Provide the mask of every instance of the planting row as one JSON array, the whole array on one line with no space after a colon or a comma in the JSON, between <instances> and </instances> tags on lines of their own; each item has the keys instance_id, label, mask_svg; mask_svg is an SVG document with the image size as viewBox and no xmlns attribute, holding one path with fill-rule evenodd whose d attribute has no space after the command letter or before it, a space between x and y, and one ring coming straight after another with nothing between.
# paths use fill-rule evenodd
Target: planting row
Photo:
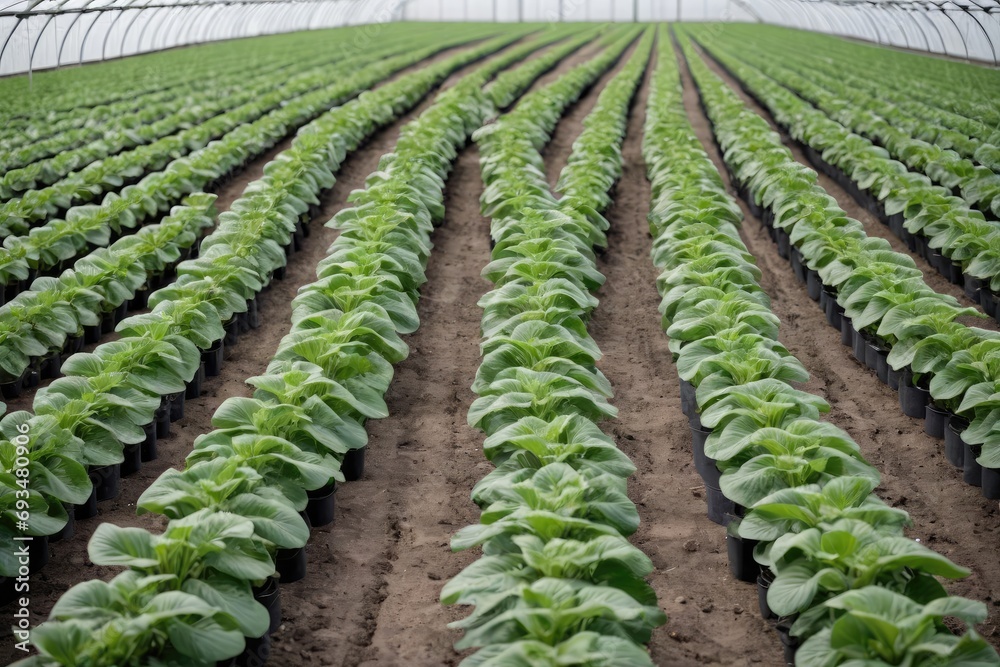
<instances>
[{"instance_id":1,"label":"planting row","mask_svg":"<svg viewBox=\"0 0 1000 667\"><path fill-rule=\"evenodd\" d=\"M621 173L621 147L630 103L647 64L653 35L647 30L628 63L608 84L588 118L558 185L563 198L555 200L545 179L540 150L566 108L613 65L636 36L631 30L594 58L524 99L516 109L476 134L484 183L483 212L492 218L493 260L482 272L497 287L482 298L483 359L472 388L480 396L469 409L469 424L487 433L484 451L497 468L476 485L471 496L482 509L481 523L460 530L451 544L455 550L481 546L484 555L450 581L442 592L442 603L474 605L472 615L452 625L466 631L457 648L479 647L462 665L652 664L642 645L666 619L644 577L653 569L649 559L625 539L638 527L638 513L626 494L626 480L635 468L594 423L617 412L608 402L611 386L594 364L601 355L585 326L596 299L588 293L604 281L595 264L594 245L603 245L606 224L599 212L609 203L608 192Z\"/></svg>"},{"instance_id":2,"label":"planting row","mask_svg":"<svg viewBox=\"0 0 1000 667\"><path fill-rule=\"evenodd\" d=\"M123 180L133 180L148 171L161 169L172 159L199 148L242 123L250 121L277 107L282 101L318 88L329 81L329 67L336 65L337 59L326 56L314 55L305 59L292 73L282 68L267 68L248 77L245 72L238 72L218 81L214 87L170 101L173 106L164 105L144 109L144 122L137 126L135 120L123 119L121 127L75 130L74 135L96 132L100 135L81 146L54 151L55 155L31 158L30 151L46 152L60 137L33 144L20 152L29 154L26 163L0 167L0 200L24 197L27 191L54 185L55 197L64 197L72 204L83 202L120 187ZM4 206L3 215L36 222L40 213L29 207L40 199L37 193L22 201L15 201ZM7 224L8 233L21 233L16 226Z\"/></svg>"},{"instance_id":3,"label":"planting row","mask_svg":"<svg viewBox=\"0 0 1000 667\"><path fill-rule=\"evenodd\" d=\"M656 283L663 298L660 309L681 382L682 406L692 425L694 465L705 481L709 519L727 526L727 544L734 577L758 583L762 616L776 619L787 662L806 667L830 666L868 660L890 664L922 664L926 659L996 661L997 653L970 626L986 617L985 604L948 595L935 577L961 578L970 572L902 534L910 520L904 511L890 508L871 493L880 479L848 434L818 417L831 408L824 400L792 386L809 378L804 366L778 341L779 323L759 282L760 272L738 234L741 215L687 121L672 46L664 38L643 144L654 195L649 220L654 240L652 259L663 272ZM757 125L721 81L713 77L685 43L685 52L726 157L769 152L757 137ZM949 616L970 625L965 635L956 636L942 623ZM745 167L747 179L757 170L774 175L766 161ZM804 189L783 191L789 200Z\"/></svg>"},{"instance_id":4,"label":"planting row","mask_svg":"<svg viewBox=\"0 0 1000 667\"><path fill-rule=\"evenodd\" d=\"M1000 339L995 333L955 321L957 317L981 315L975 309L961 308L954 298L932 291L909 256L892 251L887 241L867 237L862 224L849 218L816 182L816 172L794 161L786 149L774 149L774 133L754 139L759 143L741 144L726 157L737 181L745 185L762 213L770 208L774 217L767 217L783 255L787 255L801 276L810 282L810 297L823 300L832 323L856 331L858 355L862 357L866 345L871 345L873 360L884 356L882 378L893 387L899 385L902 410L913 417L933 416L927 431L942 438L949 427L954 433L952 462L966 470L966 481L982 488L987 498L1000 498L1000 405L993 397L1000 382L1000 370L995 361ZM817 151L849 133L841 126L786 91L784 96L762 96L782 123L787 122L794 136L802 136ZM954 219L928 205L918 219L945 235L956 235L945 230ZM821 143L815 134L805 138L804 124L831 124ZM907 191L902 189L889 202L906 201ZM979 292L990 297L993 293L987 284ZM847 324L841 323L840 309L844 310Z\"/></svg>"},{"instance_id":5,"label":"planting row","mask_svg":"<svg viewBox=\"0 0 1000 667\"><path fill-rule=\"evenodd\" d=\"M735 59L744 64L749 63L757 70L751 76L758 81L761 73L783 86L814 105L848 130L858 134L840 150L849 155L837 156L842 161L854 163L854 169L846 171L881 199L900 198L899 180L905 179L908 187L903 195L908 201L904 211L916 203L941 207L954 193L965 202L954 202L952 208L966 221L972 207L996 220L1000 215L1000 174L957 153L914 136L911 132L926 134L922 120L910 129L900 126L898 120L883 117L884 104L856 90L833 73L828 74L815 67L807 67L803 73L785 65L765 50L751 51L751 55L736 58L732 50L717 44L712 47L730 63ZM857 141L863 136L885 148L881 151L869 142ZM810 128L809 134L824 134L824 128ZM943 187L929 190L932 182ZM915 179L918 174L926 175L928 179ZM938 196L928 201L931 192ZM887 153L896 160L887 160Z\"/></svg>"},{"instance_id":6,"label":"planting row","mask_svg":"<svg viewBox=\"0 0 1000 667\"><path fill-rule=\"evenodd\" d=\"M105 209L120 198L128 199L129 189L111 197L125 184L145 184L149 177L138 180L150 172L173 173L176 165L191 165L190 173L184 172L172 178L173 189L193 188L192 183L209 182L219 174L213 170L214 163L203 164L203 149L216 139L228 140L234 130L244 131L260 121L274 123L277 115L293 113L287 108L290 104L302 114L304 108L324 109L344 100L331 96L331 92L343 93L341 82L330 84L329 69L316 66L289 80L286 74L280 72L264 77L263 82L237 94L232 101L237 105L213 103L211 113L202 114L203 122L149 144L95 162L45 188L29 191L19 198L9 200L0 207L0 232L5 236L27 234L32 226L48 221L41 231L30 233L43 235L36 244L49 241L49 236L78 217L94 216L95 210ZM340 67L350 75L367 66L382 67L381 59L407 55L401 47L433 44L433 39L417 36L401 43L396 42L354 55L340 62ZM4 177L16 179L23 175L31 182L48 163L43 160L27 169L10 172ZM101 206L80 204L93 199L106 192ZM72 152L53 158L54 162L74 159ZM52 216L68 208L65 220L51 220ZM5 247L12 250L17 247L5 242ZM159 203L156 198L147 208Z\"/></svg>"},{"instance_id":7,"label":"planting row","mask_svg":"<svg viewBox=\"0 0 1000 667\"><path fill-rule=\"evenodd\" d=\"M456 42L437 42L436 46L426 46L427 38L420 38L410 43L394 45L389 53L404 52L378 61L378 52L361 56L355 64L365 66L319 90L286 103L257 121L240 127L188 157L175 160L163 171L147 175L138 184L124 188L120 194L108 193L101 205L86 205L71 209L64 220L56 220L32 230L28 236L7 238L0 253L0 284L7 285L6 296L12 297L25 288L36 275L60 271L64 263L93 248L106 245L112 238L128 232L166 209L188 193L201 191L272 146L296 127L335 105L347 100L389 76Z\"/></svg>"},{"instance_id":8,"label":"planting row","mask_svg":"<svg viewBox=\"0 0 1000 667\"><path fill-rule=\"evenodd\" d=\"M162 536L102 524L89 545L94 562L130 567L110 583L90 582L73 587L57 604L50 621L34 632L42 651L78 631L96 636L72 647L84 655L101 655L100 664L145 664L153 656L166 665L264 664L269 652L269 635L281 621L280 602L274 568L285 583L305 576L304 545L313 526L332 521L335 482L361 473L366 418L386 415L383 395L392 377L392 364L406 357L408 347L398 336L417 327L415 305L430 247L429 235L442 213L443 181L458 148L492 108L480 87L492 75L552 39L547 37L509 50L442 94L426 112L403 129L395 152L384 156L364 191L353 193L354 207L341 211L329 224L342 232L317 270L318 281L304 287L293 304L292 330L282 341L265 375L247 381L257 389L253 398L229 398L212 417L216 430L197 439L184 471L167 470L138 500L139 511L163 513L171 520ZM400 113L456 68L491 53L512 40L504 36L360 98L375 114ZM365 123L359 115L315 135L329 143L335 159L358 144L382 118ZM126 654L112 633L122 622L151 624ZM79 617L74 601L90 597L107 613L96 621ZM182 613L165 619L149 617L167 595ZM142 600L141 607L100 600L108 589L128 600ZM71 664L59 654L26 664ZM197 643L187 641L190 627L201 636ZM106 651L110 648L119 652L112 660Z\"/></svg>"}]
</instances>

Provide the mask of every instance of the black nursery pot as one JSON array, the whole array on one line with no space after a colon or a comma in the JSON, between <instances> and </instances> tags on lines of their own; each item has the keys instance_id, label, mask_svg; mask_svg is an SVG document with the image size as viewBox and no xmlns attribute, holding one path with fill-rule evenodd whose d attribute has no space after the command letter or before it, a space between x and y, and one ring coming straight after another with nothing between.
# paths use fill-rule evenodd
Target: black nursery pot
<instances>
[{"instance_id":1,"label":"black nursery pot","mask_svg":"<svg viewBox=\"0 0 1000 667\"><path fill-rule=\"evenodd\" d=\"M115 311L108 311L101 314L101 318L100 331L101 335L106 335L113 332L117 323L116 321Z\"/></svg>"},{"instance_id":2,"label":"black nursery pot","mask_svg":"<svg viewBox=\"0 0 1000 667\"><path fill-rule=\"evenodd\" d=\"M971 300L976 303L980 303L980 291L983 285L984 280L972 276L968 274L964 274L964 287L965 295Z\"/></svg>"},{"instance_id":3,"label":"black nursery pot","mask_svg":"<svg viewBox=\"0 0 1000 667\"><path fill-rule=\"evenodd\" d=\"M224 338L214 342L210 348L202 352L202 359L205 370L205 377L214 377L219 375L223 364L224 354Z\"/></svg>"},{"instance_id":4,"label":"black nursery pot","mask_svg":"<svg viewBox=\"0 0 1000 667\"><path fill-rule=\"evenodd\" d=\"M899 390L902 376L902 372L891 367L887 364L887 383L890 388L894 390Z\"/></svg>"},{"instance_id":5,"label":"black nursery pot","mask_svg":"<svg viewBox=\"0 0 1000 667\"><path fill-rule=\"evenodd\" d=\"M870 370L877 371L880 348L876 343L870 341L866 341L865 346L865 364Z\"/></svg>"},{"instance_id":6,"label":"black nursery pot","mask_svg":"<svg viewBox=\"0 0 1000 667\"><path fill-rule=\"evenodd\" d=\"M125 445L123 449L124 459L120 466L120 476L128 476L136 473L141 469L142 463L142 443Z\"/></svg>"},{"instance_id":7,"label":"black nursery pot","mask_svg":"<svg viewBox=\"0 0 1000 667\"><path fill-rule=\"evenodd\" d=\"M365 453L368 446L350 450L346 453L341 465L341 469L344 475L346 481L357 481L363 477L365 464Z\"/></svg>"},{"instance_id":8,"label":"black nursery pot","mask_svg":"<svg viewBox=\"0 0 1000 667\"><path fill-rule=\"evenodd\" d=\"M29 545L29 569L32 574L36 573L44 567L48 563L50 559L49 540L48 536L34 536Z\"/></svg>"},{"instance_id":9,"label":"black nursery pot","mask_svg":"<svg viewBox=\"0 0 1000 667\"><path fill-rule=\"evenodd\" d=\"M157 447L157 421L152 421L143 427L145 438L140 448L141 454L141 461L146 462L156 460L158 456Z\"/></svg>"},{"instance_id":10,"label":"black nursery pot","mask_svg":"<svg viewBox=\"0 0 1000 667\"><path fill-rule=\"evenodd\" d=\"M808 296L814 301L818 301L822 290L823 284L817 271L810 269L806 269L806 281Z\"/></svg>"},{"instance_id":11,"label":"black nursery pot","mask_svg":"<svg viewBox=\"0 0 1000 667\"><path fill-rule=\"evenodd\" d=\"M912 380L912 371L905 371L899 387L899 393L900 407L905 415L915 418L924 418L926 415L926 407L930 400L929 391L920 387L915 386Z\"/></svg>"},{"instance_id":12,"label":"black nursery pot","mask_svg":"<svg viewBox=\"0 0 1000 667\"><path fill-rule=\"evenodd\" d=\"M884 384L888 384L889 380L888 378L890 369L887 361L888 351L879 348L877 352L877 357L876 374L878 379Z\"/></svg>"},{"instance_id":13,"label":"black nursery pot","mask_svg":"<svg viewBox=\"0 0 1000 667\"><path fill-rule=\"evenodd\" d=\"M94 493L97 501L109 500L118 496L120 488L120 468L119 463L107 466L91 467L89 471L90 478L94 488Z\"/></svg>"},{"instance_id":14,"label":"black nursery pot","mask_svg":"<svg viewBox=\"0 0 1000 667\"><path fill-rule=\"evenodd\" d=\"M696 389L688 380L679 379L680 392L682 411L684 414L690 417L692 412L696 409L696 401L695 397Z\"/></svg>"},{"instance_id":15,"label":"black nursery pot","mask_svg":"<svg viewBox=\"0 0 1000 667\"><path fill-rule=\"evenodd\" d=\"M97 515L97 507L96 488L93 488L91 493L86 502L82 504L73 506L72 511L75 520L83 520L91 518Z\"/></svg>"},{"instance_id":16,"label":"black nursery pot","mask_svg":"<svg viewBox=\"0 0 1000 667\"><path fill-rule=\"evenodd\" d=\"M769 568L762 568L759 576L757 577L758 601L760 613L764 620L769 620L776 619L777 615L772 612L767 601L767 594L770 584L774 581L774 576L772 572Z\"/></svg>"},{"instance_id":17,"label":"black nursery pot","mask_svg":"<svg viewBox=\"0 0 1000 667\"><path fill-rule=\"evenodd\" d=\"M55 379L61 376L62 357L59 352L55 352L40 361L40 375L42 379Z\"/></svg>"},{"instance_id":18,"label":"black nursery pot","mask_svg":"<svg viewBox=\"0 0 1000 667\"><path fill-rule=\"evenodd\" d=\"M738 507L736 503L725 497L720 488L705 483L707 510L707 517L713 522L720 525L725 526L735 518L741 515L742 508Z\"/></svg>"},{"instance_id":19,"label":"black nursery pot","mask_svg":"<svg viewBox=\"0 0 1000 667\"><path fill-rule=\"evenodd\" d=\"M981 445L970 445L966 444L963 463L963 479L967 485L982 487L982 473L983 469L976 459L981 455Z\"/></svg>"},{"instance_id":20,"label":"black nursery pot","mask_svg":"<svg viewBox=\"0 0 1000 667\"><path fill-rule=\"evenodd\" d=\"M836 301L836 293L833 291L824 287L824 293L826 294L825 307L825 313L828 324L839 331L841 327L841 318L845 309Z\"/></svg>"},{"instance_id":21,"label":"black nursery pot","mask_svg":"<svg viewBox=\"0 0 1000 667\"><path fill-rule=\"evenodd\" d=\"M864 365L867 365L867 342L862 333L855 329L853 333L852 340L853 355L858 362Z\"/></svg>"},{"instance_id":22,"label":"black nursery pot","mask_svg":"<svg viewBox=\"0 0 1000 667\"><path fill-rule=\"evenodd\" d=\"M730 571L735 579L750 583L754 582L760 574L760 567L753 557L754 547L758 544L756 540L743 539L737 535L727 534L726 540Z\"/></svg>"},{"instance_id":23,"label":"black nursery pot","mask_svg":"<svg viewBox=\"0 0 1000 667\"><path fill-rule=\"evenodd\" d=\"M925 415L924 432L928 435L935 438L944 438L946 424L949 417L949 411L938 407L932 403L928 403L925 409Z\"/></svg>"},{"instance_id":24,"label":"black nursery pot","mask_svg":"<svg viewBox=\"0 0 1000 667\"><path fill-rule=\"evenodd\" d=\"M232 356L234 349L238 342L239 334L239 322L238 317L234 317L224 324L225 334L223 349L224 349L223 359L228 359Z\"/></svg>"},{"instance_id":25,"label":"black nursery pot","mask_svg":"<svg viewBox=\"0 0 1000 667\"><path fill-rule=\"evenodd\" d=\"M944 449L946 460L957 468L964 470L965 444L961 437L961 433L968 427L969 421L957 415L951 414L948 419L944 432Z\"/></svg>"},{"instance_id":26,"label":"black nursery pot","mask_svg":"<svg viewBox=\"0 0 1000 667\"><path fill-rule=\"evenodd\" d=\"M69 505L65 507L68 518L67 523L57 532L49 536L49 542L52 543L71 538L75 533L75 515L74 506Z\"/></svg>"},{"instance_id":27,"label":"black nursery pot","mask_svg":"<svg viewBox=\"0 0 1000 667\"><path fill-rule=\"evenodd\" d=\"M783 259L790 260L790 238L788 232L778 227L775 231L777 242L778 255Z\"/></svg>"},{"instance_id":28,"label":"black nursery pot","mask_svg":"<svg viewBox=\"0 0 1000 667\"><path fill-rule=\"evenodd\" d=\"M202 360L193 378L186 383L186 389L184 395L185 399L196 399L200 397L202 385L205 377L205 364Z\"/></svg>"},{"instance_id":29,"label":"black nursery pot","mask_svg":"<svg viewBox=\"0 0 1000 667\"><path fill-rule=\"evenodd\" d=\"M253 593L254 599L268 610L269 618L269 624L268 633L272 633L278 630L282 619L282 615L280 591L277 578L272 576L265 580L261 587L253 587Z\"/></svg>"},{"instance_id":30,"label":"black nursery pot","mask_svg":"<svg viewBox=\"0 0 1000 667\"><path fill-rule=\"evenodd\" d=\"M168 397L162 397L160 405L154 413L154 418L156 425L157 438L165 438L169 436L170 432L170 409Z\"/></svg>"},{"instance_id":31,"label":"black nursery pot","mask_svg":"<svg viewBox=\"0 0 1000 667\"><path fill-rule=\"evenodd\" d=\"M981 467L981 488L983 496L988 499L993 500L1000 499L1000 468L989 468Z\"/></svg>"},{"instance_id":32,"label":"black nursery pot","mask_svg":"<svg viewBox=\"0 0 1000 667\"><path fill-rule=\"evenodd\" d=\"M11 604L20 597L20 594L16 592L15 587L16 582L14 578L0 576L0 608Z\"/></svg>"},{"instance_id":33,"label":"black nursery pot","mask_svg":"<svg viewBox=\"0 0 1000 667\"><path fill-rule=\"evenodd\" d=\"M984 284L980 290L980 304L987 316L996 317L998 300L997 295L987 286Z\"/></svg>"},{"instance_id":34,"label":"black nursery pot","mask_svg":"<svg viewBox=\"0 0 1000 667\"><path fill-rule=\"evenodd\" d=\"M705 444L709 436L712 432L712 429L706 429L699 424L697 427L691 425L693 459L696 470L701 476L706 481L714 476L717 482L718 474L713 475L709 469L715 468L714 463L705 455Z\"/></svg>"},{"instance_id":35,"label":"black nursery pot","mask_svg":"<svg viewBox=\"0 0 1000 667\"><path fill-rule=\"evenodd\" d=\"M795 656L798 649L801 644L800 638L792 636L790 633L794 620L791 618L783 618L777 623L776 627L783 650L785 664L794 667L795 663Z\"/></svg>"},{"instance_id":36,"label":"black nursery pot","mask_svg":"<svg viewBox=\"0 0 1000 667\"><path fill-rule=\"evenodd\" d=\"M271 637L269 633L267 633L257 638L245 638L245 647L242 653L230 659L216 662L216 667L263 667L267 662L270 656L271 650Z\"/></svg>"},{"instance_id":37,"label":"black nursery pot","mask_svg":"<svg viewBox=\"0 0 1000 667\"><path fill-rule=\"evenodd\" d=\"M851 319L842 314L841 317L841 341L842 345L849 346L853 346L854 331L852 321Z\"/></svg>"},{"instance_id":38,"label":"black nursery pot","mask_svg":"<svg viewBox=\"0 0 1000 667\"><path fill-rule=\"evenodd\" d=\"M790 261L795 277L802 283L806 283L806 270L802 262L802 256L800 251L796 247L792 246L790 249Z\"/></svg>"},{"instance_id":39,"label":"black nursery pot","mask_svg":"<svg viewBox=\"0 0 1000 667\"><path fill-rule=\"evenodd\" d=\"M253 299L248 300L248 309L246 315L246 319L248 324L251 329L257 329L260 325L258 302L256 295Z\"/></svg>"},{"instance_id":40,"label":"black nursery pot","mask_svg":"<svg viewBox=\"0 0 1000 667\"><path fill-rule=\"evenodd\" d=\"M307 560L304 546L296 549L278 549L275 558L276 570L280 576L281 583L291 583L303 579L306 574Z\"/></svg>"},{"instance_id":41,"label":"black nursery pot","mask_svg":"<svg viewBox=\"0 0 1000 667\"><path fill-rule=\"evenodd\" d=\"M15 379L0 383L0 393L4 398L9 400L18 398L21 394L24 388L24 380L25 374L22 374L21 376Z\"/></svg>"},{"instance_id":42,"label":"black nursery pot","mask_svg":"<svg viewBox=\"0 0 1000 667\"><path fill-rule=\"evenodd\" d=\"M185 391L169 395L169 418L171 422L177 421L184 418L184 410L186 391Z\"/></svg>"},{"instance_id":43,"label":"black nursery pot","mask_svg":"<svg viewBox=\"0 0 1000 667\"><path fill-rule=\"evenodd\" d=\"M335 502L336 482L331 482L322 488L307 492L308 498L308 503L306 509L309 521L313 527L318 527L328 525L334 521L335 517Z\"/></svg>"}]
</instances>

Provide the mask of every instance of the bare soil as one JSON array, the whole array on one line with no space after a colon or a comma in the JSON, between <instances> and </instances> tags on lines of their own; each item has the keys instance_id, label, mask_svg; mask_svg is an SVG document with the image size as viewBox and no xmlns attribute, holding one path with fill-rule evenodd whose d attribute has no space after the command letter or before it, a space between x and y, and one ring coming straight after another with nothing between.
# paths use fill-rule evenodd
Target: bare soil
<instances>
[{"instance_id":1,"label":"bare soil","mask_svg":"<svg viewBox=\"0 0 1000 667\"><path fill-rule=\"evenodd\" d=\"M910 512L914 525L907 534L973 571L969 578L945 585L951 593L987 602L990 617L978 630L1000 647L1000 561L990 555L1000 547L1000 509L997 502L984 499L978 489L964 484L960 473L944 459L942 442L923 433L923 421L907 417L900 411L897 393L878 381L874 373L856 361L848 348L840 344L840 334L828 325L821 310L811 301L786 260L782 260L759 220L751 216L744 202L740 201L745 216L742 237L763 272L762 285L772 298L772 309L781 321L781 342L806 366L812 377L803 389L824 397L833 406L827 420L846 430L861 447L864 455L882 474L882 484L875 492L888 503ZM682 65L685 104L695 130L735 197L708 122L697 103L698 97L686 65ZM887 230L856 204L851 196L830 179L820 175L820 183L851 216L865 223L866 231ZM741 90L738 84L709 59L705 61L740 95L746 104L779 131L770 115ZM784 132L783 139L800 163L809 164L805 157ZM941 291L932 279L941 276L924 265L927 282Z\"/></svg>"}]
</instances>

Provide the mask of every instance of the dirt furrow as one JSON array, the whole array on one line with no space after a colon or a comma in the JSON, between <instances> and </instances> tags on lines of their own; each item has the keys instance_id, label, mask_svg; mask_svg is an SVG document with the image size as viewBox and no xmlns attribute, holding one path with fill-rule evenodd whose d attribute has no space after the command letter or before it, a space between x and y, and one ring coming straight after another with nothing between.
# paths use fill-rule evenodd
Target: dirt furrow
<instances>
[{"instance_id":1,"label":"dirt furrow","mask_svg":"<svg viewBox=\"0 0 1000 667\"><path fill-rule=\"evenodd\" d=\"M772 299L772 309L781 321L781 342L804 363L812 378L803 388L825 398L833 408L827 419L847 431L861 447L864 455L882 474L882 483L877 492L890 505L908 510L915 524L908 534L973 571L969 578L946 585L952 593L987 601L990 619L979 629L995 644L1000 644L1000 561L982 555L995 553L1000 545L1000 514L996 502L985 500L977 489L963 484L960 473L944 460L942 442L923 434L923 421L904 416L899 407L897 393L878 381L873 372L860 365L840 342L840 337L794 276L790 265L778 256L777 250L758 220L751 216L744 202L740 201L745 217L741 236L763 272L762 285ZM699 107L697 94L686 66L682 65L685 104L695 130L735 197L735 193L712 137L710 125ZM771 122L766 112L743 94L744 102ZM804 156L792 147L798 161L805 162ZM833 195L836 188L823 183ZM838 199L845 197L850 197L841 190ZM866 226L882 228L878 222Z\"/></svg>"}]
</instances>

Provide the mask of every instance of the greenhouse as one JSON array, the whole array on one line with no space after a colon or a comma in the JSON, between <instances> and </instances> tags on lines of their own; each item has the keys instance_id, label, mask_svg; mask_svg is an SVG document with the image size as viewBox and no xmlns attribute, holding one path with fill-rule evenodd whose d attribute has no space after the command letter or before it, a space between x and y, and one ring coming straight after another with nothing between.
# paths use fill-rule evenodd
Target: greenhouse
<instances>
[{"instance_id":1,"label":"greenhouse","mask_svg":"<svg viewBox=\"0 0 1000 667\"><path fill-rule=\"evenodd\" d=\"M820 667L1000 667L1000 2L992 0L10 0L0 0L0 606L0 663L17 667L613 667L733 665Z\"/></svg>"}]
</instances>

